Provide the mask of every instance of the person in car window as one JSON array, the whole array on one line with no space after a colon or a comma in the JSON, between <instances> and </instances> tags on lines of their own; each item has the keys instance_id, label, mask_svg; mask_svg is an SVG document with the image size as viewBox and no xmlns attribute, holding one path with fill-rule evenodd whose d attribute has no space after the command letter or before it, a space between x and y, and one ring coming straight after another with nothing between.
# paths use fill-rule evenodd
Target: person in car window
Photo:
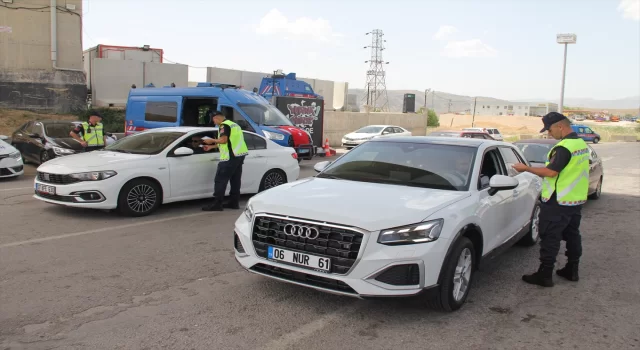
<instances>
[{"instance_id":1,"label":"person in car window","mask_svg":"<svg viewBox=\"0 0 640 350\"><path fill-rule=\"evenodd\" d=\"M239 199L241 184L242 170L245 157L248 153L248 149L244 139L244 135L239 125L229 120L227 120L222 112L217 111L213 113L213 121L219 128L218 139L204 139L202 143L205 143L204 150L208 151L217 145L220 153L220 159L215 177L214 196L214 202L202 208L202 210L209 211L222 211L224 207L235 209L239 209ZM230 193L230 201L224 206L223 202L228 182L231 186Z\"/></svg>"},{"instance_id":2,"label":"person in car window","mask_svg":"<svg viewBox=\"0 0 640 350\"><path fill-rule=\"evenodd\" d=\"M589 150L587 144L572 130L570 120L560 113L552 112L542 118L545 127L540 132L548 131L548 135L559 141L549 152L545 163L547 167L539 168L533 168L521 163L511 166L519 172L527 171L543 178L541 197L542 201L539 221L540 243L540 266L537 272L521 277L525 282L546 287L553 287L552 273L560 247L561 240L566 240L566 255L568 259L567 265L555 273L571 281L579 281L578 266L582 253L581 235L579 230L582 205L587 201L589 182Z\"/></svg>"},{"instance_id":3,"label":"person in car window","mask_svg":"<svg viewBox=\"0 0 640 350\"><path fill-rule=\"evenodd\" d=\"M104 128L102 122L102 117L96 110L91 110L89 114L89 120L78 125L70 132L70 136L79 142L85 149L85 151L91 151L104 148L107 141L107 137L104 133Z\"/></svg>"},{"instance_id":4,"label":"person in car window","mask_svg":"<svg viewBox=\"0 0 640 350\"><path fill-rule=\"evenodd\" d=\"M191 142L189 146L189 147L193 149L195 155L196 154L204 154L205 152L204 148L203 147L202 137L200 136L193 136L190 141Z\"/></svg>"}]
</instances>

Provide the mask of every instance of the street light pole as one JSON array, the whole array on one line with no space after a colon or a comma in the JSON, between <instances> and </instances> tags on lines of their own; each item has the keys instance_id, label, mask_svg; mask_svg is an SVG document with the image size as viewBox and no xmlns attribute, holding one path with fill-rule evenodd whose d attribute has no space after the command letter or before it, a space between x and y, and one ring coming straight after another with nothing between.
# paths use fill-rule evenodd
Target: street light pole
<instances>
[{"instance_id":1,"label":"street light pole","mask_svg":"<svg viewBox=\"0 0 640 350\"><path fill-rule=\"evenodd\" d=\"M568 44L575 44L577 40L577 36L574 34L557 34L557 43L564 44L564 57L563 62L561 90L560 101L558 109L559 113L563 113L564 95L565 86L566 66L567 56Z\"/></svg>"}]
</instances>

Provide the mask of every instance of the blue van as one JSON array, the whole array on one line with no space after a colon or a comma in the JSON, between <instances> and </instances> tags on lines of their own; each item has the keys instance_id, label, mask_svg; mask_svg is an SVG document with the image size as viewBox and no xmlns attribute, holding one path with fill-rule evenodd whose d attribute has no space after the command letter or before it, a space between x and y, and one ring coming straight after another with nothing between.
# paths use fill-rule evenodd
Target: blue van
<instances>
[{"instance_id":1,"label":"blue van","mask_svg":"<svg viewBox=\"0 0 640 350\"><path fill-rule=\"evenodd\" d=\"M585 125L576 124L572 124L571 126L574 132L576 132L580 138L581 138L586 142L592 142L595 144L599 142L601 138L599 134L598 134L589 127Z\"/></svg>"},{"instance_id":2,"label":"blue van","mask_svg":"<svg viewBox=\"0 0 640 350\"><path fill-rule=\"evenodd\" d=\"M212 83L198 83L197 87L179 88L169 86L158 88L154 87L134 88L130 90L126 107L125 124L125 136L149 129L165 127L190 126L200 126L207 127L214 126L213 121L207 117L209 111L221 111L228 119L233 121L244 129L264 136L280 145L295 148L300 159L309 159L313 154L313 148L311 136L304 129L299 129L283 114L263 97L253 92L241 89L236 85ZM290 130L301 130L307 134L309 139L309 145L300 145L294 147L294 140Z\"/></svg>"}]
</instances>

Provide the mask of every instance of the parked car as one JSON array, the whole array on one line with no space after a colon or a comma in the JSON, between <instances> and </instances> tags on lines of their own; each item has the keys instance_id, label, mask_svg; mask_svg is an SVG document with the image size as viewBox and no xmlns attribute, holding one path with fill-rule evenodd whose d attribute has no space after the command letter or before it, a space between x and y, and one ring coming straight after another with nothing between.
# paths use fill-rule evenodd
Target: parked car
<instances>
[{"instance_id":1,"label":"parked car","mask_svg":"<svg viewBox=\"0 0 640 350\"><path fill-rule=\"evenodd\" d=\"M560 141L553 139L529 139L514 142L514 145L518 147L531 166L536 167L544 167L547 160L547 156L551 149ZM596 152L591 146L587 145L589 149L589 162L590 166L589 179L589 199L598 199L601 195L601 191L604 171L602 161Z\"/></svg>"},{"instance_id":2,"label":"parked car","mask_svg":"<svg viewBox=\"0 0 640 350\"><path fill-rule=\"evenodd\" d=\"M413 296L425 291L427 304L435 308L450 311L459 309L466 300L479 264L517 242L533 246L538 240L540 178L530 173L513 171L510 164L525 161L519 150L512 144L490 140L432 137L374 138L333 161L316 163L317 176L286 184L250 198L244 212L235 223L234 246L236 260L248 271L278 280L337 294L363 298Z\"/></svg>"},{"instance_id":3,"label":"parked car","mask_svg":"<svg viewBox=\"0 0 640 350\"><path fill-rule=\"evenodd\" d=\"M206 127L214 127L213 121L206 116L208 111L220 111L230 120L235 122L244 130L256 133L269 139L282 146L295 148L299 159L312 159L315 153L315 148L323 145L314 145L310 133L303 129L295 126L293 122L262 96L254 92L242 89L237 86L229 84L207 83L199 83L196 87L177 88L173 87L150 87L131 89L128 96L125 120L125 134L129 135L138 132L155 128L184 126L189 127L199 126ZM311 119L317 118L320 107L321 106L304 106L309 110L309 114L304 118Z\"/></svg>"},{"instance_id":4,"label":"parked car","mask_svg":"<svg viewBox=\"0 0 640 350\"><path fill-rule=\"evenodd\" d=\"M5 135L0 135L0 178L4 178L17 177L24 174L23 161L20 152L14 147L6 142L9 138Z\"/></svg>"},{"instance_id":5,"label":"parked car","mask_svg":"<svg viewBox=\"0 0 640 350\"><path fill-rule=\"evenodd\" d=\"M456 137L471 138L491 140L496 140L492 136L485 132L479 131L435 131L428 134L428 136L441 137Z\"/></svg>"},{"instance_id":6,"label":"parked car","mask_svg":"<svg viewBox=\"0 0 640 350\"><path fill-rule=\"evenodd\" d=\"M412 136L411 132L401 127L393 125L369 125L347 134L342 139L342 147L350 149L374 138L380 137L401 136Z\"/></svg>"},{"instance_id":7,"label":"parked car","mask_svg":"<svg viewBox=\"0 0 640 350\"><path fill-rule=\"evenodd\" d=\"M580 138L587 142L592 142L596 144L601 140L601 136L589 127L585 125L579 124L572 124L571 127L573 131L577 133Z\"/></svg>"},{"instance_id":8,"label":"parked car","mask_svg":"<svg viewBox=\"0 0 640 350\"><path fill-rule=\"evenodd\" d=\"M38 167L35 182L35 198L46 202L73 207L100 209L117 209L123 214L129 216L145 216L151 214L162 204L166 203L212 197L214 189L214 177L219 159L219 152L203 152L191 142L193 137L215 137L218 128L176 127L155 129L128 136L102 150L54 159ZM241 193L257 193L296 180L300 170L294 148L280 146L257 134L244 131L249 152L243 166Z\"/></svg>"},{"instance_id":9,"label":"parked car","mask_svg":"<svg viewBox=\"0 0 640 350\"><path fill-rule=\"evenodd\" d=\"M499 141L503 141L503 137L497 128L464 128L463 131L476 131L485 132L492 136L492 138Z\"/></svg>"},{"instance_id":10,"label":"parked car","mask_svg":"<svg viewBox=\"0 0 640 350\"><path fill-rule=\"evenodd\" d=\"M12 145L20 151L25 162L37 164L42 164L53 158L84 152L84 148L79 142L72 138L69 134L80 122L48 120L27 122L16 130L12 135ZM107 137L107 145L115 141L114 137L109 133L104 132Z\"/></svg>"}]
</instances>

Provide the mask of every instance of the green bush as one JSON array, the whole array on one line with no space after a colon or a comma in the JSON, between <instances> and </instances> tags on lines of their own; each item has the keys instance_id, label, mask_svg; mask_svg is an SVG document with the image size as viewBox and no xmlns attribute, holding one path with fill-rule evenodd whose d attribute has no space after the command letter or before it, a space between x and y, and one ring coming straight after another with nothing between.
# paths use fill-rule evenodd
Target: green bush
<instances>
[{"instance_id":1,"label":"green bush","mask_svg":"<svg viewBox=\"0 0 640 350\"><path fill-rule=\"evenodd\" d=\"M437 115L433 109L429 109L428 112L428 118L427 123L428 127L438 127L440 126L439 119Z\"/></svg>"},{"instance_id":2,"label":"green bush","mask_svg":"<svg viewBox=\"0 0 640 350\"><path fill-rule=\"evenodd\" d=\"M101 107L92 109L96 111L101 114L102 118L102 122L104 126L105 132L118 133L124 133L125 110L105 107ZM80 121L87 121L90 115L90 110L81 111L76 114L79 118Z\"/></svg>"}]
</instances>

